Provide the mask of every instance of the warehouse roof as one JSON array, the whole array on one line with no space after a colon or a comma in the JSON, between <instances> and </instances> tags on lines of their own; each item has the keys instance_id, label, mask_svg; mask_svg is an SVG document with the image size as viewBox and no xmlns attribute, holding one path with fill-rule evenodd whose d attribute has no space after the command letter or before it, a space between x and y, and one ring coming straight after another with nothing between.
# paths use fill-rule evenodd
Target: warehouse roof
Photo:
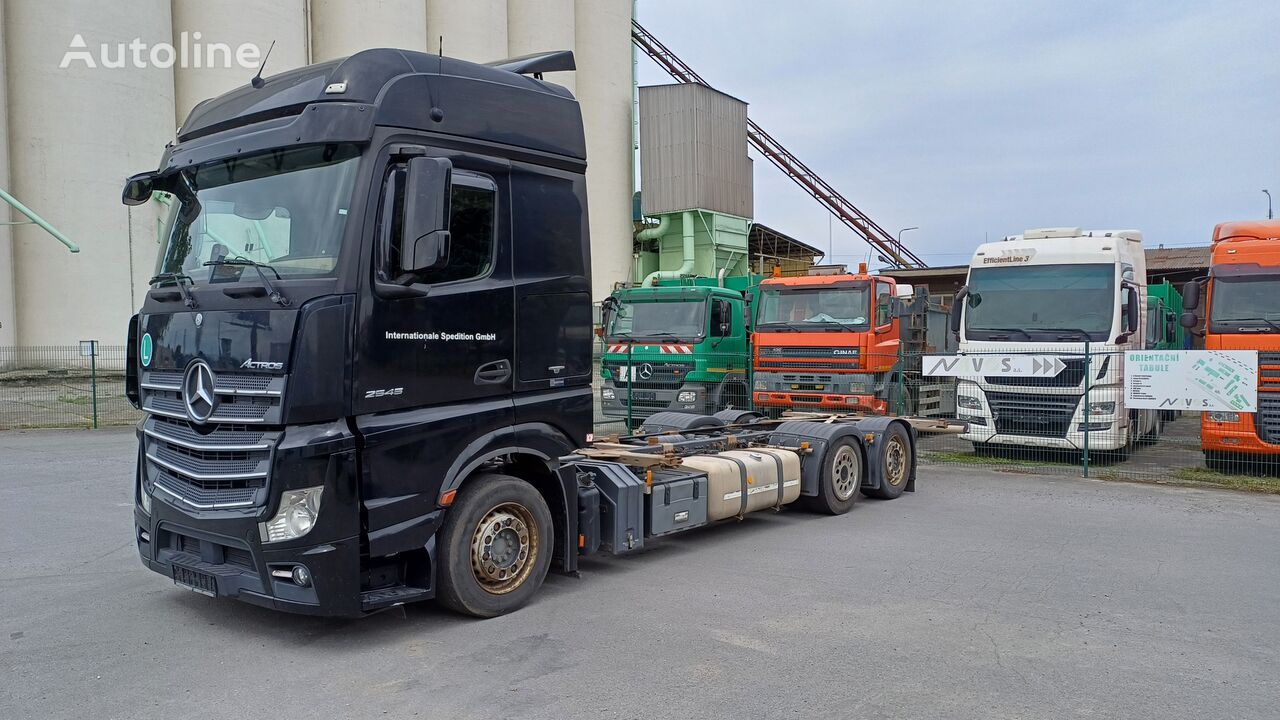
<instances>
[{"instance_id":1,"label":"warehouse roof","mask_svg":"<svg viewBox=\"0 0 1280 720\"><path fill-rule=\"evenodd\" d=\"M1207 269L1210 261L1210 246L1200 246L1196 247L1158 248L1146 248L1146 262L1148 272L1159 271Z\"/></svg>"},{"instance_id":2,"label":"warehouse roof","mask_svg":"<svg viewBox=\"0 0 1280 720\"><path fill-rule=\"evenodd\" d=\"M825 255L824 251L804 243L760 223L753 223L748 237L749 255L754 258L763 256L768 258L804 260L812 263L815 257Z\"/></svg>"}]
</instances>

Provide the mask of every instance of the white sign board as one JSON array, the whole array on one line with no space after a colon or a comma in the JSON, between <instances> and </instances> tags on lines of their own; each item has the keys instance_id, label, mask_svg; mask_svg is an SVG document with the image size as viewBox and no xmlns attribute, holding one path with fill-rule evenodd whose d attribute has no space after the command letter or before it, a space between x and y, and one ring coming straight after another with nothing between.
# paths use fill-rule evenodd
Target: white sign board
<instances>
[{"instance_id":1,"label":"white sign board","mask_svg":"<svg viewBox=\"0 0 1280 720\"><path fill-rule=\"evenodd\" d=\"M924 376L966 377L1001 376L1054 377L1066 367L1061 357L1054 355L976 355L924 356L922 366Z\"/></svg>"},{"instance_id":2,"label":"white sign board","mask_svg":"<svg viewBox=\"0 0 1280 720\"><path fill-rule=\"evenodd\" d=\"M1127 351L1125 369L1125 405L1131 408L1167 410L1257 412L1258 363L1257 350L1216 350Z\"/></svg>"}]
</instances>

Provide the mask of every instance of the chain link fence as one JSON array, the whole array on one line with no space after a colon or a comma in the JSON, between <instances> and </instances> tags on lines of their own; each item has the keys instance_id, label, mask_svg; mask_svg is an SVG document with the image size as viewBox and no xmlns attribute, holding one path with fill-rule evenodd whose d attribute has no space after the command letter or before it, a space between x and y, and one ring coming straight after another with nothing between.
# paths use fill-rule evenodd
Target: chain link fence
<instances>
[{"instance_id":1,"label":"chain link fence","mask_svg":"<svg viewBox=\"0 0 1280 720\"><path fill-rule=\"evenodd\" d=\"M127 402L124 386L125 346L87 343L77 346L58 346L0 347L0 430L44 428L89 428L136 423L142 415Z\"/></svg>"},{"instance_id":2,"label":"chain link fence","mask_svg":"<svg viewBox=\"0 0 1280 720\"><path fill-rule=\"evenodd\" d=\"M1277 378L1274 396L1267 384L1268 368L1263 364L1258 413L1208 413L1126 407L1124 351L1114 350L951 355L950 366L925 365L932 353L864 353L855 346L825 345L756 346L753 358L735 358L680 344L603 344L597 356L597 432L623 432L657 411L673 410L711 414L728 407L750 409L775 417L785 412L882 414L951 421L952 432L921 432L920 459L926 464L1177 484L1203 484L1280 493L1280 365L1272 372Z\"/></svg>"}]
</instances>

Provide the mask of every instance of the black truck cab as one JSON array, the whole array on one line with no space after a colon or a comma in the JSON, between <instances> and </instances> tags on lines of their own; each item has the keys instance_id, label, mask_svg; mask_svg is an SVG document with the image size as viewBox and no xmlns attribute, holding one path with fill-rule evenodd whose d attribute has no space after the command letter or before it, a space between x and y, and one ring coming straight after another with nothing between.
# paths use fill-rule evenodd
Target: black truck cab
<instances>
[{"instance_id":1,"label":"black truck cab","mask_svg":"<svg viewBox=\"0 0 1280 720\"><path fill-rule=\"evenodd\" d=\"M441 564L468 560L443 556L438 538L462 482L516 475L537 490L555 526L555 539L541 557L517 557L509 540L537 524L495 500L490 547L476 548L477 573L498 596L518 572L576 569L577 480L556 461L584 443L591 427L591 322L584 140L579 106L567 90L526 74L572 68L572 55L560 52L489 67L410 51L378 49L260 80L196 106L154 171L131 177L123 191L126 204L140 204L157 193L171 213L151 289L129 328L128 394L147 413L138 427L136 538L145 565L199 591L303 613L350 616L437 594ZM457 588L445 589L454 606L468 604Z\"/></svg>"}]
</instances>

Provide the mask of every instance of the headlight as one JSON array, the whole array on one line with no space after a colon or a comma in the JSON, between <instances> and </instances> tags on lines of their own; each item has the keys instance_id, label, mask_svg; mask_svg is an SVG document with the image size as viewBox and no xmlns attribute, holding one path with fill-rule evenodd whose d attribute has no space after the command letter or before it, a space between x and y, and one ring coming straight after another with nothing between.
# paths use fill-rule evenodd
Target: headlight
<instances>
[{"instance_id":1,"label":"headlight","mask_svg":"<svg viewBox=\"0 0 1280 720\"><path fill-rule=\"evenodd\" d=\"M754 380L754 389L758 391L763 391L768 389L767 382L763 380Z\"/></svg>"},{"instance_id":2,"label":"headlight","mask_svg":"<svg viewBox=\"0 0 1280 720\"><path fill-rule=\"evenodd\" d=\"M1207 413L1209 421L1224 423L1237 423L1240 419L1240 415L1236 412L1215 411Z\"/></svg>"},{"instance_id":3,"label":"headlight","mask_svg":"<svg viewBox=\"0 0 1280 720\"><path fill-rule=\"evenodd\" d=\"M691 403L696 401L697 397L697 391L683 391L678 394L677 401L683 403Z\"/></svg>"},{"instance_id":4,"label":"headlight","mask_svg":"<svg viewBox=\"0 0 1280 720\"><path fill-rule=\"evenodd\" d=\"M603 388L601 391L601 395L602 399L611 400L615 399L615 391L610 388Z\"/></svg>"},{"instance_id":5,"label":"headlight","mask_svg":"<svg viewBox=\"0 0 1280 720\"><path fill-rule=\"evenodd\" d=\"M978 397L963 395L957 395L957 405L962 408L977 410L982 410L982 404Z\"/></svg>"},{"instance_id":6,"label":"headlight","mask_svg":"<svg viewBox=\"0 0 1280 720\"><path fill-rule=\"evenodd\" d=\"M151 515L152 501L150 494L148 493L143 475L146 471L146 467L142 467L138 475L138 492L141 506L145 513Z\"/></svg>"},{"instance_id":7,"label":"headlight","mask_svg":"<svg viewBox=\"0 0 1280 720\"><path fill-rule=\"evenodd\" d=\"M275 542L295 539L305 536L315 524L320 507L323 485L299 490L289 490L282 493L279 509L274 517L267 522L260 524L260 533L264 542Z\"/></svg>"},{"instance_id":8,"label":"headlight","mask_svg":"<svg viewBox=\"0 0 1280 720\"><path fill-rule=\"evenodd\" d=\"M1102 401L1098 402L1090 402L1089 407L1090 414L1109 415L1115 413L1116 406L1116 402L1112 401Z\"/></svg>"}]
</instances>

